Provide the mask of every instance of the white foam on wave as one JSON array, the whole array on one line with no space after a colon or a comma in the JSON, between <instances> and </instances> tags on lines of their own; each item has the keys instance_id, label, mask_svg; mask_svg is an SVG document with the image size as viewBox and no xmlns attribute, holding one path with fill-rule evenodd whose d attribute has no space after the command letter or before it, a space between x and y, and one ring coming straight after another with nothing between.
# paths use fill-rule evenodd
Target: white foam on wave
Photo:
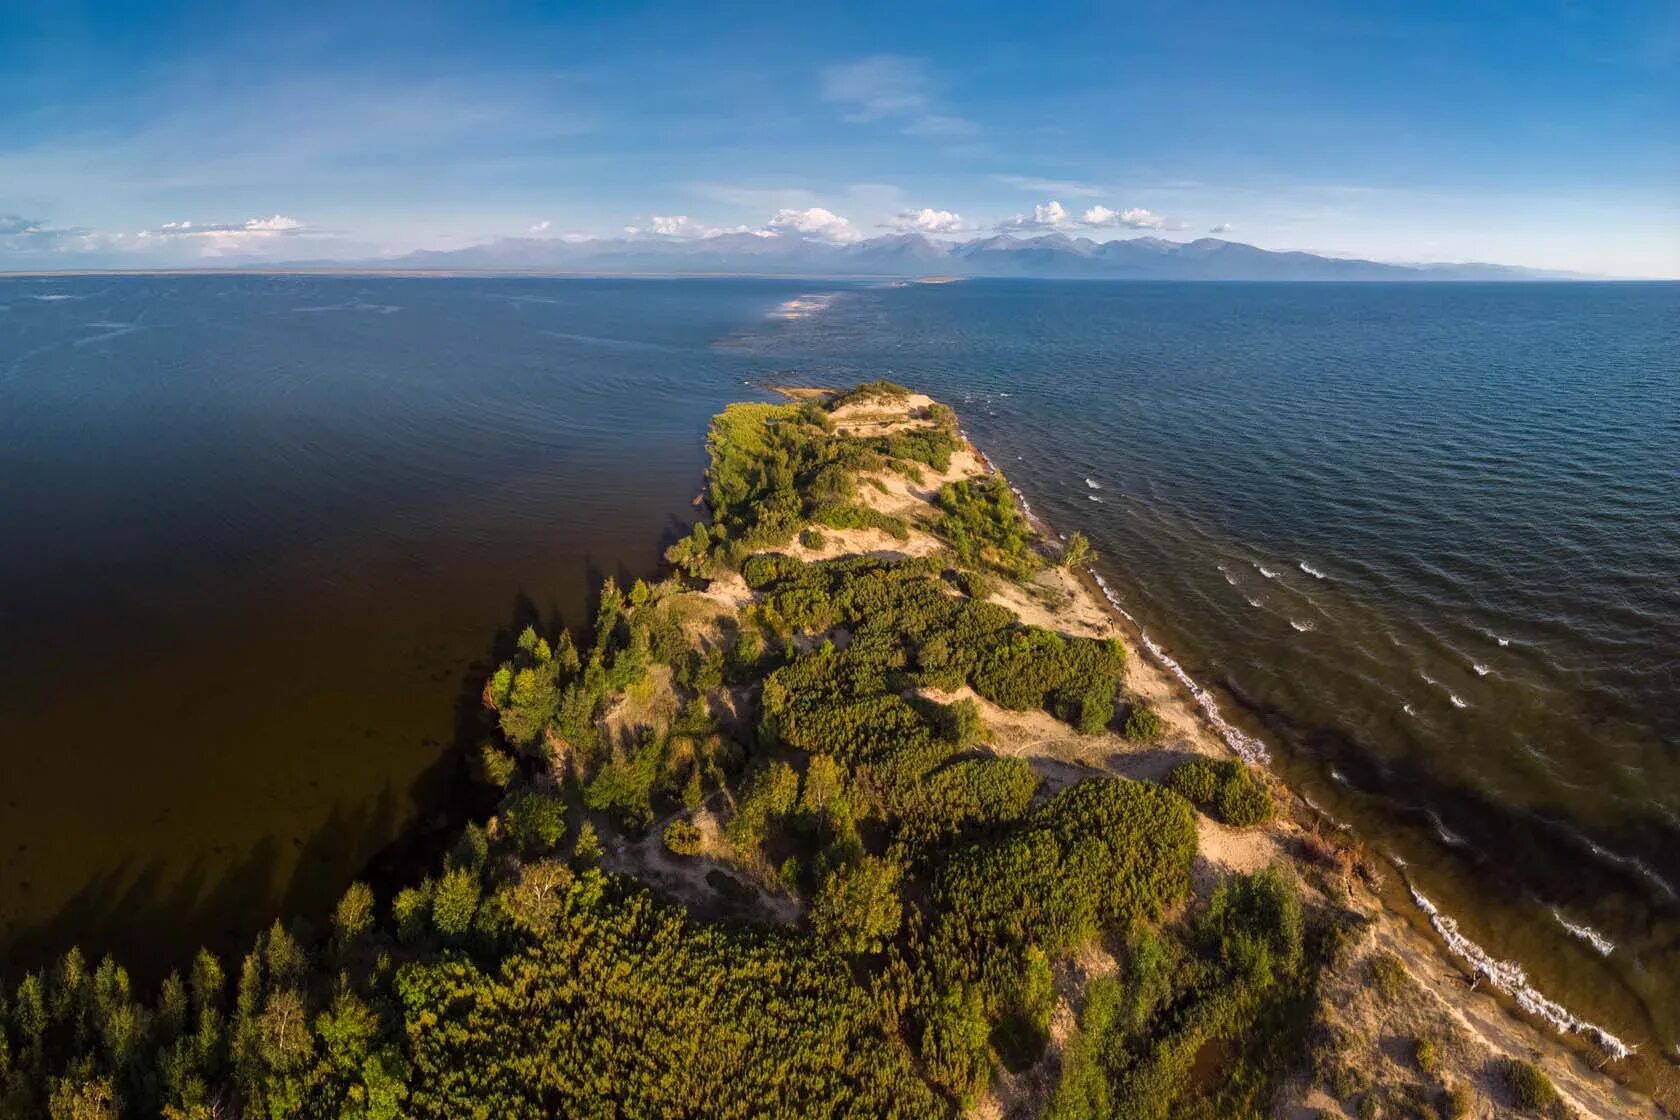
<instances>
[{"instance_id":1,"label":"white foam on wave","mask_svg":"<svg viewBox=\"0 0 1680 1120\"><path fill-rule=\"evenodd\" d=\"M1489 667L1480 663L1473 663L1472 667L1478 676L1484 677L1488 675L1491 671Z\"/></svg>"},{"instance_id":2,"label":"white foam on wave","mask_svg":"<svg viewBox=\"0 0 1680 1120\"><path fill-rule=\"evenodd\" d=\"M1409 716L1416 716L1416 711L1414 707L1411 703L1404 703L1402 711Z\"/></svg>"},{"instance_id":3,"label":"white foam on wave","mask_svg":"<svg viewBox=\"0 0 1680 1120\"><path fill-rule=\"evenodd\" d=\"M1256 562L1253 565L1258 572L1266 579L1274 579L1279 573L1269 570L1264 566Z\"/></svg>"},{"instance_id":4,"label":"white foam on wave","mask_svg":"<svg viewBox=\"0 0 1680 1120\"><path fill-rule=\"evenodd\" d=\"M1510 639L1503 637L1496 637L1496 640L1501 647L1509 646L1510 642Z\"/></svg>"},{"instance_id":5,"label":"white foam on wave","mask_svg":"<svg viewBox=\"0 0 1680 1120\"><path fill-rule=\"evenodd\" d=\"M1095 569L1086 568L1113 609L1137 629L1139 644L1187 689L1205 717L1232 751L1245 761L1255 764L1266 764L1270 754L1262 743L1238 729L1223 717L1213 696L1190 676L1187 671L1151 638L1138 620L1125 609L1107 581ZM1020 503L1024 514L1044 529L1049 527L1038 521L1026 499L1019 489L1011 485L1011 489ZM988 456L976 447L976 452L986 470L997 474L997 469ZM959 434L972 446L967 433L959 429Z\"/></svg>"},{"instance_id":6,"label":"white foam on wave","mask_svg":"<svg viewBox=\"0 0 1680 1120\"><path fill-rule=\"evenodd\" d=\"M1088 477L1084 479L1086 486L1093 490L1098 490L1102 488L1100 484Z\"/></svg>"},{"instance_id":7,"label":"white foam on wave","mask_svg":"<svg viewBox=\"0 0 1680 1120\"><path fill-rule=\"evenodd\" d=\"M1450 846L1459 847L1469 847L1468 842L1462 837L1448 829L1438 814L1433 810L1429 810L1427 814L1439 839Z\"/></svg>"},{"instance_id":8,"label":"white foam on wave","mask_svg":"<svg viewBox=\"0 0 1680 1120\"><path fill-rule=\"evenodd\" d=\"M1587 942L1602 956L1608 957L1613 953L1616 947L1614 943L1597 931L1586 925L1573 923L1566 919L1554 908L1551 912L1556 921L1571 935Z\"/></svg>"},{"instance_id":9,"label":"white foam on wave","mask_svg":"<svg viewBox=\"0 0 1680 1120\"><path fill-rule=\"evenodd\" d=\"M45 294L37 294L30 297L38 301L51 302L74 300L78 300L84 297L77 295L59 293L49 293Z\"/></svg>"},{"instance_id":10,"label":"white foam on wave","mask_svg":"<svg viewBox=\"0 0 1680 1120\"><path fill-rule=\"evenodd\" d=\"M1137 628L1139 643L1189 691L1204 716L1234 753L1246 761L1255 764L1266 764L1269 760L1269 753L1263 744L1234 726L1224 719L1213 696L1192 678L1185 669L1152 639L1133 616L1123 607L1112 589L1099 573L1092 571L1092 576L1113 608Z\"/></svg>"},{"instance_id":11,"label":"white foam on wave","mask_svg":"<svg viewBox=\"0 0 1680 1120\"><path fill-rule=\"evenodd\" d=\"M1455 919L1443 913L1413 885L1407 883L1414 902L1426 916L1451 953L1467 963L1475 974L1515 1000L1522 1009L1544 1020L1561 1033L1581 1034L1591 1038L1612 1060L1630 1056L1635 1050L1601 1027L1579 1018L1529 985L1526 974L1519 964L1496 959L1461 933Z\"/></svg>"},{"instance_id":12,"label":"white foam on wave","mask_svg":"<svg viewBox=\"0 0 1680 1120\"><path fill-rule=\"evenodd\" d=\"M1468 703L1456 694L1449 692L1449 700L1455 708L1463 709L1469 707Z\"/></svg>"},{"instance_id":13,"label":"white foam on wave","mask_svg":"<svg viewBox=\"0 0 1680 1120\"><path fill-rule=\"evenodd\" d=\"M1236 579L1228 569L1222 564L1217 566L1219 571L1222 573L1227 583L1232 586L1236 586Z\"/></svg>"},{"instance_id":14,"label":"white foam on wave","mask_svg":"<svg viewBox=\"0 0 1680 1120\"><path fill-rule=\"evenodd\" d=\"M1315 624L1309 621L1305 622L1291 619L1290 624L1296 631L1303 632L1307 632L1316 629Z\"/></svg>"},{"instance_id":15,"label":"white foam on wave","mask_svg":"<svg viewBox=\"0 0 1680 1120\"><path fill-rule=\"evenodd\" d=\"M1602 847L1574 827L1555 821L1548 822L1574 838L1600 859L1631 870L1659 889L1671 900L1680 899L1674 887L1637 857L1623 855Z\"/></svg>"},{"instance_id":16,"label":"white foam on wave","mask_svg":"<svg viewBox=\"0 0 1680 1120\"><path fill-rule=\"evenodd\" d=\"M1419 670L1419 675L1423 681L1431 685L1438 685L1439 683L1436 679L1432 677L1426 672Z\"/></svg>"},{"instance_id":17,"label":"white foam on wave","mask_svg":"<svg viewBox=\"0 0 1680 1120\"><path fill-rule=\"evenodd\" d=\"M1244 596L1246 602L1252 607L1257 608L1263 608L1263 601L1252 597Z\"/></svg>"},{"instance_id":18,"label":"white foam on wave","mask_svg":"<svg viewBox=\"0 0 1680 1120\"><path fill-rule=\"evenodd\" d=\"M1325 573L1312 567L1306 561L1301 560L1298 565L1301 571L1313 577L1321 580L1326 578Z\"/></svg>"},{"instance_id":19,"label":"white foam on wave","mask_svg":"<svg viewBox=\"0 0 1680 1120\"><path fill-rule=\"evenodd\" d=\"M1103 499L1099 496L1092 494L1094 495L1087 495L1088 500L1099 503L1103 503Z\"/></svg>"},{"instance_id":20,"label":"white foam on wave","mask_svg":"<svg viewBox=\"0 0 1680 1120\"><path fill-rule=\"evenodd\" d=\"M341 304L293 307L293 313L320 313L346 311L371 312L388 315L402 310L402 306L371 303L353 300Z\"/></svg>"}]
</instances>

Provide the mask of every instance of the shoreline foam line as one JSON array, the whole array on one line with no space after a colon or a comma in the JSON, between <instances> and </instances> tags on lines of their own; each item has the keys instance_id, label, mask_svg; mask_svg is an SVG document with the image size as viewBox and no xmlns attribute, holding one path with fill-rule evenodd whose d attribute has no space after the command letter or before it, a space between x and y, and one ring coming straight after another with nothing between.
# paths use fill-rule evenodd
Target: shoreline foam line
<instances>
[{"instance_id":1,"label":"shoreline foam line","mask_svg":"<svg viewBox=\"0 0 1680 1120\"><path fill-rule=\"evenodd\" d=\"M1544 1020L1560 1033L1586 1035L1615 1061L1634 1055L1638 1047L1630 1046L1603 1028L1578 1017L1530 985L1522 965L1496 959L1460 932L1457 920L1443 913L1407 879L1406 885L1416 906L1425 914L1450 954L1468 963L1474 973L1514 1000L1522 1009ZM1221 716L1216 700L1147 634L1140 622L1123 607L1103 576L1088 566L1084 571L1093 579L1113 609L1135 627L1140 644L1188 690L1205 717L1234 753L1248 762L1261 765L1269 764L1270 756L1266 746L1229 723ZM1025 514L1040 532L1054 537L1049 525L1033 514L1022 491L1010 484ZM959 428L959 432L989 472L999 473L994 462ZM1308 798L1303 798L1310 808L1338 824Z\"/></svg>"},{"instance_id":2,"label":"shoreline foam line","mask_svg":"<svg viewBox=\"0 0 1680 1120\"><path fill-rule=\"evenodd\" d=\"M1083 570L1096 584L1112 608L1136 629L1139 643L1189 692L1205 717L1233 752L1249 763L1264 765L1270 761L1269 751L1262 743L1241 731L1224 718L1214 697L1204 688L1174 659L1150 637L1140 622L1122 606L1117 596L1101 574L1087 565ZM1055 537L1052 528L1034 513L1024 494L1011 483L1010 488L1021 504L1023 513L1036 528L1047 537ZM993 473L1000 473L990 458L971 439L966 432L959 430L987 470Z\"/></svg>"},{"instance_id":3,"label":"shoreline foam line","mask_svg":"<svg viewBox=\"0 0 1680 1120\"><path fill-rule=\"evenodd\" d=\"M1631 1056L1638 1048L1629 1046L1603 1028L1578 1017L1531 986L1522 967L1514 962L1498 960L1462 934L1455 919L1443 913L1408 880L1407 886L1415 904L1429 918L1431 925L1453 955L1466 962L1477 976L1487 979L1492 986L1509 996L1524 1010L1544 1020L1561 1033L1585 1035L1590 1038L1610 1057L1617 1060Z\"/></svg>"}]
</instances>

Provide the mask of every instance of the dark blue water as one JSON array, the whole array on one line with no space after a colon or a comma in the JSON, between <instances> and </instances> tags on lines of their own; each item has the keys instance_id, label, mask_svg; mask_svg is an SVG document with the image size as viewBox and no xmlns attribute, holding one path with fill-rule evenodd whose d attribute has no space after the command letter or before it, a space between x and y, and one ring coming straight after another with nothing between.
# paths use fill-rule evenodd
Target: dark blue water
<instances>
[{"instance_id":1,"label":"dark blue water","mask_svg":"<svg viewBox=\"0 0 1680 1120\"><path fill-rule=\"evenodd\" d=\"M0 522L14 542L0 557L1 750L10 776L0 850L17 850L0 877L19 934L99 919L113 931L184 898L225 923L260 905L219 891L230 869L261 868L270 908L329 897L377 842L427 808L422 778L452 737L454 699L520 596L572 618L599 572L648 570L697 489L705 417L756 381L848 382L886 375L955 403L969 431L1057 528L1086 530L1121 601L1272 750L1276 765L1330 814L1351 822L1492 953L1524 963L1538 987L1651 1051L1680 1032L1680 586L1680 287L1673 285L1202 285L1018 282L883 286L771 282L162 277L0 282Z\"/></svg>"}]
</instances>

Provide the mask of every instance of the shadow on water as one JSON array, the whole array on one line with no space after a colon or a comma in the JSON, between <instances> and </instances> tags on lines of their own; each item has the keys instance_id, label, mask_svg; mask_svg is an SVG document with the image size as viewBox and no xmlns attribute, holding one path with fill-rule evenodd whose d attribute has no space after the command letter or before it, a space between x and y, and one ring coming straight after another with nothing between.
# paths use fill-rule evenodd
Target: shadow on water
<instances>
[{"instance_id":1,"label":"shadow on water","mask_svg":"<svg viewBox=\"0 0 1680 1120\"><path fill-rule=\"evenodd\" d=\"M528 594L516 595L508 623L497 629L483 656L468 663L459 681L449 742L437 744L436 756L403 793L389 783L377 797L353 807L335 803L324 821L305 836L290 840L296 856L283 859L286 839L268 836L232 859L199 860L181 870L157 860L140 863L122 857L88 880L52 916L10 936L0 959L0 972L9 978L54 961L73 944L95 959L110 952L143 984L157 983L170 969L188 965L192 945L202 945L229 961L246 951L255 933L277 919L296 924L303 935L322 930L339 893L352 879L363 878L383 900L415 879L420 870L433 866L468 820L485 817L495 806L495 792L470 780L468 763L491 728L481 703L483 685L495 666L513 655L518 634L528 625L546 625L542 610ZM549 608L550 630L559 626L559 609Z\"/></svg>"}]
</instances>

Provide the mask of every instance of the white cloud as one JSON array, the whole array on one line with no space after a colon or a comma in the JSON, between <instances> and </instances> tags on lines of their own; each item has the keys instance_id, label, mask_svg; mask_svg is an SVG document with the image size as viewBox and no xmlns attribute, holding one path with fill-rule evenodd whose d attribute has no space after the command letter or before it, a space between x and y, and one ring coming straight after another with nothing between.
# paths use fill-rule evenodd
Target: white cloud
<instances>
[{"instance_id":1,"label":"white cloud","mask_svg":"<svg viewBox=\"0 0 1680 1120\"><path fill-rule=\"evenodd\" d=\"M201 241L204 255L213 255L246 249L273 239L308 233L304 223L283 215L275 214L266 218L252 218L237 224L198 223L188 220L168 222L153 230L144 230L135 236L143 240L158 239L162 240L195 239Z\"/></svg>"},{"instance_id":2,"label":"white cloud","mask_svg":"<svg viewBox=\"0 0 1680 1120\"><path fill-rule=\"evenodd\" d=\"M1046 203L1035 205L1032 215L1017 214L997 224L998 230L1028 231L1055 230L1068 224L1071 215L1058 200L1051 200Z\"/></svg>"},{"instance_id":3,"label":"white cloud","mask_svg":"<svg viewBox=\"0 0 1680 1120\"><path fill-rule=\"evenodd\" d=\"M899 122L904 132L915 135L966 135L978 131L974 123L964 118L941 111L935 103L926 69L920 60L901 56L882 54L828 67L820 75L820 91L825 100L844 107L843 118L856 124L889 120Z\"/></svg>"},{"instance_id":4,"label":"white cloud","mask_svg":"<svg viewBox=\"0 0 1680 1120\"><path fill-rule=\"evenodd\" d=\"M1212 227L1208 232L1212 234L1221 234L1233 232L1233 226L1228 223L1219 223Z\"/></svg>"},{"instance_id":5,"label":"white cloud","mask_svg":"<svg viewBox=\"0 0 1680 1120\"><path fill-rule=\"evenodd\" d=\"M1105 193L1104 188L1081 182L1008 174L995 174L991 176L994 181L1034 193L1080 197L1096 197Z\"/></svg>"},{"instance_id":6,"label":"white cloud","mask_svg":"<svg viewBox=\"0 0 1680 1120\"><path fill-rule=\"evenodd\" d=\"M1123 211L1116 211L1100 204L1086 210L1080 219L1079 224L1089 228L1112 228L1121 227L1135 229L1162 229L1167 227L1167 219L1144 208L1130 208Z\"/></svg>"},{"instance_id":7,"label":"white cloud","mask_svg":"<svg viewBox=\"0 0 1680 1120\"><path fill-rule=\"evenodd\" d=\"M724 227L712 226L685 215L649 215L647 227L625 226L625 233L630 236L648 235L681 240L696 240L712 238L728 234L754 232L746 226Z\"/></svg>"},{"instance_id":8,"label":"white cloud","mask_svg":"<svg viewBox=\"0 0 1680 1120\"><path fill-rule=\"evenodd\" d=\"M884 226L904 232L917 232L927 234L946 234L972 231L979 227L965 223L960 214L951 211L924 208L903 210Z\"/></svg>"},{"instance_id":9,"label":"white cloud","mask_svg":"<svg viewBox=\"0 0 1680 1120\"><path fill-rule=\"evenodd\" d=\"M835 242L847 242L859 240L861 235L846 219L821 206L802 209L779 209L766 224L766 230L776 234L787 234Z\"/></svg>"},{"instance_id":10,"label":"white cloud","mask_svg":"<svg viewBox=\"0 0 1680 1120\"><path fill-rule=\"evenodd\" d=\"M540 234L548 231L551 227L551 220L545 219L536 223L529 227L529 232L533 234Z\"/></svg>"}]
</instances>

